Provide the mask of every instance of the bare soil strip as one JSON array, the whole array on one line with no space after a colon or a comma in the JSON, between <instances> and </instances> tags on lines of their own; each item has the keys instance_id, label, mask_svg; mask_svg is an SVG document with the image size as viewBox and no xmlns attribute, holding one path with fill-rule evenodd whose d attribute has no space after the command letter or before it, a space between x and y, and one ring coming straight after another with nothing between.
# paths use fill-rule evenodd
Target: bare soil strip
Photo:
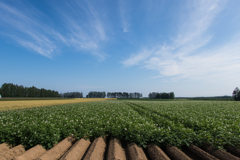
<instances>
[{"instance_id":1,"label":"bare soil strip","mask_svg":"<svg viewBox=\"0 0 240 160\"><path fill-rule=\"evenodd\" d=\"M178 160L240 160L240 158L236 156L240 149L235 147L223 146L228 150L232 150L231 153L226 152L223 150L215 149L210 145L204 145L203 147L204 151L196 146L191 144L190 147L183 147L181 152L176 146L170 146L170 145L163 150L154 144L148 145L145 151L134 143L129 144L125 144L126 141L122 142L115 138L111 137L110 138L104 137L105 138L100 137L94 140L92 144L89 140L81 139L74 144L75 138L70 135L47 152L40 144L26 151L23 145L19 145L13 148L6 143L0 144L0 160L59 160L57 159L64 160L149 160L171 160L169 159ZM107 138L108 145L105 143ZM109 149L106 151L107 147Z\"/></svg>"},{"instance_id":2,"label":"bare soil strip","mask_svg":"<svg viewBox=\"0 0 240 160\"><path fill-rule=\"evenodd\" d=\"M6 143L2 143L1 145L0 143L0 153L4 151L10 150L10 146Z\"/></svg>"},{"instance_id":3,"label":"bare soil strip","mask_svg":"<svg viewBox=\"0 0 240 160\"><path fill-rule=\"evenodd\" d=\"M82 159L85 160L102 160L104 159L104 155L106 148L106 142L102 137L98 137L100 138L95 139L87 152L84 158Z\"/></svg>"},{"instance_id":4,"label":"bare soil strip","mask_svg":"<svg viewBox=\"0 0 240 160\"><path fill-rule=\"evenodd\" d=\"M46 152L46 150L40 145L38 145L30 149L21 155L13 159L14 160L32 160L37 158Z\"/></svg>"},{"instance_id":5,"label":"bare soil strip","mask_svg":"<svg viewBox=\"0 0 240 160\"><path fill-rule=\"evenodd\" d=\"M151 159L152 160L170 160L170 158L157 146L153 144L149 144L151 145L148 145L147 150L148 154Z\"/></svg>"},{"instance_id":6,"label":"bare soil strip","mask_svg":"<svg viewBox=\"0 0 240 160\"><path fill-rule=\"evenodd\" d=\"M225 146L225 150L226 149L230 152L234 154L239 157L240 157L240 148L236 148L232 146Z\"/></svg>"},{"instance_id":7,"label":"bare soil strip","mask_svg":"<svg viewBox=\"0 0 240 160\"><path fill-rule=\"evenodd\" d=\"M196 154L203 159L208 160L219 160L219 159L213 156L199 148L194 145L191 144L189 148L192 152Z\"/></svg>"},{"instance_id":8,"label":"bare soil strip","mask_svg":"<svg viewBox=\"0 0 240 160\"><path fill-rule=\"evenodd\" d=\"M180 150L176 147L174 146L169 146L166 148L166 152L170 158L178 160L193 160L190 158Z\"/></svg>"},{"instance_id":9,"label":"bare soil strip","mask_svg":"<svg viewBox=\"0 0 240 160\"><path fill-rule=\"evenodd\" d=\"M139 147L134 143L130 143L132 144L128 144L127 147L127 151L128 159L131 160L147 160L147 158L143 150L141 150L143 149Z\"/></svg>"},{"instance_id":10,"label":"bare soil strip","mask_svg":"<svg viewBox=\"0 0 240 160\"><path fill-rule=\"evenodd\" d=\"M19 145L11 149L4 152L1 152L0 155L0 159L3 160L10 160L17 156L18 156L24 153L25 151L25 149L23 145Z\"/></svg>"},{"instance_id":11,"label":"bare soil strip","mask_svg":"<svg viewBox=\"0 0 240 160\"><path fill-rule=\"evenodd\" d=\"M91 143L89 140L81 139L80 139L62 156L60 160L81 160L86 151Z\"/></svg>"},{"instance_id":12,"label":"bare soil strip","mask_svg":"<svg viewBox=\"0 0 240 160\"><path fill-rule=\"evenodd\" d=\"M75 141L75 138L74 138L70 136L71 137L68 137L63 140L51 149L41 156L36 159L37 160L57 160L72 146L74 141Z\"/></svg>"},{"instance_id":13,"label":"bare soil strip","mask_svg":"<svg viewBox=\"0 0 240 160\"><path fill-rule=\"evenodd\" d=\"M107 160L126 160L126 157L125 152L120 141L118 139L111 137L110 142L109 140L108 155Z\"/></svg>"},{"instance_id":14,"label":"bare soil strip","mask_svg":"<svg viewBox=\"0 0 240 160\"><path fill-rule=\"evenodd\" d=\"M219 149L213 149L213 146L209 145L205 145L203 148L203 149L212 155L220 159L221 160L240 160L240 158L237 157L229 153Z\"/></svg>"}]
</instances>

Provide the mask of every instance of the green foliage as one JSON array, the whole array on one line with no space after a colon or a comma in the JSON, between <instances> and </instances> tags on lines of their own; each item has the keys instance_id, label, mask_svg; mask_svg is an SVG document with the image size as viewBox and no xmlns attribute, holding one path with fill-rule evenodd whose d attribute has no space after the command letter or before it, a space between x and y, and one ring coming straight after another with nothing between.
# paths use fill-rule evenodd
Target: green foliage
<instances>
[{"instance_id":1,"label":"green foliage","mask_svg":"<svg viewBox=\"0 0 240 160\"><path fill-rule=\"evenodd\" d=\"M142 93L136 92L132 93L122 92L108 92L107 95L108 98L120 98L124 99L129 98L134 99L132 98L140 99L138 98L142 97Z\"/></svg>"},{"instance_id":2,"label":"green foliage","mask_svg":"<svg viewBox=\"0 0 240 160\"><path fill-rule=\"evenodd\" d=\"M21 85L20 86L10 83L5 83L0 87L2 97L59 97L59 93L58 92L53 90L49 90L43 89L44 88L39 89L33 86L31 87L25 87Z\"/></svg>"},{"instance_id":3,"label":"green foliage","mask_svg":"<svg viewBox=\"0 0 240 160\"><path fill-rule=\"evenodd\" d=\"M170 92L169 98L172 99L176 98L175 97L175 96L174 92Z\"/></svg>"},{"instance_id":4,"label":"green foliage","mask_svg":"<svg viewBox=\"0 0 240 160\"><path fill-rule=\"evenodd\" d=\"M161 147L170 144L180 147L184 145L194 144L200 146L205 143L209 143L219 148L226 144L228 144L239 147L240 141L240 132L239 128L240 120L239 114L240 104L232 102L202 101L138 101L112 101L94 102L75 104L35 108L0 112L0 143L7 142L14 144L23 144L29 148L38 144L42 145L48 149L69 135L74 135L79 139L84 137L92 140L100 136L112 136L122 140L127 140L134 143L145 148L148 143L154 143Z\"/></svg>"},{"instance_id":5,"label":"green foliage","mask_svg":"<svg viewBox=\"0 0 240 160\"><path fill-rule=\"evenodd\" d=\"M151 92L153 93L149 93L148 97L151 99L174 99L175 97L174 92L166 93L165 92L161 93L155 92Z\"/></svg>"},{"instance_id":6,"label":"green foliage","mask_svg":"<svg viewBox=\"0 0 240 160\"><path fill-rule=\"evenodd\" d=\"M68 98L83 98L83 93L81 92L82 93L78 92L67 92L59 95L61 95L61 97Z\"/></svg>"},{"instance_id":7,"label":"green foliage","mask_svg":"<svg viewBox=\"0 0 240 160\"><path fill-rule=\"evenodd\" d=\"M102 92L90 91L86 97L89 98L105 98L106 96L106 92Z\"/></svg>"},{"instance_id":8,"label":"green foliage","mask_svg":"<svg viewBox=\"0 0 240 160\"><path fill-rule=\"evenodd\" d=\"M240 91L238 87L236 87L233 92L232 95L235 101L240 101Z\"/></svg>"}]
</instances>

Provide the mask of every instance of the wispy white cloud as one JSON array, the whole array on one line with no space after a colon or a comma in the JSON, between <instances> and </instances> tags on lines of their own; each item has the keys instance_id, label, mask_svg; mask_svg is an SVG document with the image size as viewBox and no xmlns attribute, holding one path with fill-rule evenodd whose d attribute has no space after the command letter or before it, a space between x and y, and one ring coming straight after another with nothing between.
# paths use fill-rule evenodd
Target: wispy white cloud
<instances>
[{"instance_id":1,"label":"wispy white cloud","mask_svg":"<svg viewBox=\"0 0 240 160\"><path fill-rule=\"evenodd\" d=\"M102 21L106 21L101 18L98 10L94 8L92 4L87 1L83 6L83 3L76 2L78 1L68 4L69 8L71 8L71 12L68 11L61 8L55 8L58 12L58 14L62 15L63 18L61 19L65 25L66 32L67 31L68 31L66 35L65 36L66 39L68 39L68 44L76 47L76 48L85 50L90 52L94 55L98 55L102 60L105 55L96 54L96 52L100 53L98 49L100 48L100 43L106 41L107 41L107 37L104 25ZM84 13L86 21L84 21L80 18L75 16L76 15L80 15ZM87 23L84 26L83 23Z\"/></svg>"},{"instance_id":2,"label":"wispy white cloud","mask_svg":"<svg viewBox=\"0 0 240 160\"><path fill-rule=\"evenodd\" d=\"M179 78L202 79L206 79L204 78L209 77L218 76L223 77L231 73L237 74L239 72L236 68L240 67L239 61L240 59L239 48L240 50L240 40L237 42L230 42L222 47L216 48L209 50L204 51L200 53L192 55L177 56L173 57L167 56L169 57L164 57L154 56L144 62L144 66L148 69L158 70L162 76L173 76Z\"/></svg>"},{"instance_id":3,"label":"wispy white cloud","mask_svg":"<svg viewBox=\"0 0 240 160\"><path fill-rule=\"evenodd\" d=\"M35 51L41 54L50 58L53 51L56 46L55 44L49 37L45 32L45 29L43 29L43 25L38 21L34 19L31 17L32 15L30 10L27 10L25 13L18 9L14 7L6 5L7 4L0 3L0 11L1 15L5 15L0 17L1 23L0 24L8 28L8 32L1 32L3 35L11 37L13 39L22 46ZM41 13L37 11L34 13L38 12L40 15Z\"/></svg>"},{"instance_id":4,"label":"wispy white cloud","mask_svg":"<svg viewBox=\"0 0 240 160\"><path fill-rule=\"evenodd\" d=\"M64 4L56 5L51 5L56 7L53 10L56 17L59 18L62 23L60 23L60 26L49 25L45 20L54 21L53 19L30 4L26 4L19 2L19 5L11 5L7 3L0 2L0 14L5 16L0 16L0 27L4 27L4 31L0 32L2 35L7 36L11 38L20 45L28 49L33 50L38 53L42 55L50 58L63 47L66 46L73 47L80 51L84 52L89 53L96 56L101 60L105 59L106 53L102 54L101 48L102 44L107 41L107 35L105 29L105 24L107 20L101 16L99 8L96 4L90 3L90 1L80 2L76 1L72 1Z\"/></svg>"},{"instance_id":5,"label":"wispy white cloud","mask_svg":"<svg viewBox=\"0 0 240 160\"><path fill-rule=\"evenodd\" d=\"M239 77L239 72L236 68L240 67L239 59L240 61L240 39L236 38L218 46L215 46L210 48L206 46L211 42L213 36L207 32L217 15L222 9L225 2L216 0L214 1L194 1L187 6L190 10L186 17L181 19L179 27L179 31L176 37L172 39L171 43L166 44L162 44L149 50L145 49L134 55L132 55L122 63L126 66L140 65L147 69L159 71L160 75L155 77L167 77L173 80L185 78L196 79L213 79L219 78L225 79L228 77Z\"/></svg>"},{"instance_id":6,"label":"wispy white cloud","mask_svg":"<svg viewBox=\"0 0 240 160\"><path fill-rule=\"evenodd\" d=\"M127 12L128 8L126 4L128 2L124 0L118 0L119 9L121 22L121 26L123 30L123 32L129 32L130 30L130 26L129 19L126 17L129 17L129 13L127 16Z\"/></svg>"},{"instance_id":7,"label":"wispy white cloud","mask_svg":"<svg viewBox=\"0 0 240 160\"><path fill-rule=\"evenodd\" d=\"M145 60L150 57L153 52L153 50L149 51L151 50L144 49L142 50L141 51L141 52L136 55L130 55L132 56L128 59L124 61L123 62L124 65L127 66L138 65L141 61Z\"/></svg>"}]
</instances>

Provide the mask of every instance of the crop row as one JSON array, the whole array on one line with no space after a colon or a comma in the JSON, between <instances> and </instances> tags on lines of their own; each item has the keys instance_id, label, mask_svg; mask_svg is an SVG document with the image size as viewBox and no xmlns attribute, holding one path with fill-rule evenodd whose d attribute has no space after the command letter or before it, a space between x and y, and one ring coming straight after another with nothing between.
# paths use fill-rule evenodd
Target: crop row
<instances>
[{"instance_id":1,"label":"crop row","mask_svg":"<svg viewBox=\"0 0 240 160\"><path fill-rule=\"evenodd\" d=\"M217 147L223 146L227 144L239 147L240 141L240 118L239 111L240 107L239 103L231 102L214 102L208 101L188 102L173 102L169 103L165 102L159 103L155 102L151 102L151 105L147 102L140 103L138 102L131 102L130 104L136 105L138 109L140 108L150 115L154 114L159 117L168 119L172 123L176 126L180 126L183 128L187 128L191 129L195 136L193 137L198 145L205 143L210 143Z\"/></svg>"},{"instance_id":2,"label":"crop row","mask_svg":"<svg viewBox=\"0 0 240 160\"><path fill-rule=\"evenodd\" d=\"M150 143L154 143L160 146L170 144L180 147L184 145L194 144L198 146L205 143L209 143L217 147L229 144L237 147L240 144L239 115L236 111L240 109L240 104L231 102L179 102L159 102L117 101L103 101L101 102L93 102L53 106L0 112L0 143L7 142L11 144L22 144L30 148L38 144L40 144L48 149L53 147L53 145L59 142L69 135L74 135L77 139L86 138L92 140L101 136L110 136L118 138L120 140L127 140L135 143L143 147Z\"/></svg>"}]
</instances>

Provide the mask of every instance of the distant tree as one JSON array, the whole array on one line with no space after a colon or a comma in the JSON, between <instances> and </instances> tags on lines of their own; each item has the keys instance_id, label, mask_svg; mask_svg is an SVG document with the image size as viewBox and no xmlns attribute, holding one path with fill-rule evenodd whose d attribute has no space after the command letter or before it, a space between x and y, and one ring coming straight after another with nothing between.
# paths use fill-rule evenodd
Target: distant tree
<instances>
[{"instance_id":1,"label":"distant tree","mask_svg":"<svg viewBox=\"0 0 240 160\"><path fill-rule=\"evenodd\" d=\"M148 97L151 99L174 99L175 98L174 93L174 92L167 93L163 92L163 93L156 92L153 92L149 93Z\"/></svg>"},{"instance_id":2,"label":"distant tree","mask_svg":"<svg viewBox=\"0 0 240 160\"><path fill-rule=\"evenodd\" d=\"M167 93L161 93L161 99L169 99L169 94Z\"/></svg>"},{"instance_id":3,"label":"distant tree","mask_svg":"<svg viewBox=\"0 0 240 160\"><path fill-rule=\"evenodd\" d=\"M161 96L158 92L155 97L155 99L160 99L161 97Z\"/></svg>"},{"instance_id":4,"label":"distant tree","mask_svg":"<svg viewBox=\"0 0 240 160\"><path fill-rule=\"evenodd\" d=\"M235 101L240 101L240 91L238 87L236 87L233 92L232 95Z\"/></svg>"},{"instance_id":5,"label":"distant tree","mask_svg":"<svg viewBox=\"0 0 240 160\"><path fill-rule=\"evenodd\" d=\"M22 85L18 86L17 84L16 93L16 97L24 97L24 87Z\"/></svg>"},{"instance_id":6,"label":"distant tree","mask_svg":"<svg viewBox=\"0 0 240 160\"><path fill-rule=\"evenodd\" d=\"M157 95L157 94L161 94L157 92L151 92L153 93L149 93L149 98L151 99L155 99Z\"/></svg>"},{"instance_id":7,"label":"distant tree","mask_svg":"<svg viewBox=\"0 0 240 160\"><path fill-rule=\"evenodd\" d=\"M129 94L127 92L123 92L123 98L129 98Z\"/></svg>"},{"instance_id":8,"label":"distant tree","mask_svg":"<svg viewBox=\"0 0 240 160\"><path fill-rule=\"evenodd\" d=\"M170 99L174 99L175 97L175 96L174 92L170 92L170 96L169 94Z\"/></svg>"},{"instance_id":9,"label":"distant tree","mask_svg":"<svg viewBox=\"0 0 240 160\"><path fill-rule=\"evenodd\" d=\"M103 91L103 92L90 91L87 96L87 98L105 98L106 96L106 92Z\"/></svg>"},{"instance_id":10,"label":"distant tree","mask_svg":"<svg viewBox=\"0 0 240 160\"><path fill-rule=\"evenodd\" d=\"M82 98L83 96L82 95L82 91L81 93L79 92L65 92L67 93L63 93L62 96L62 97L67 98ZM60 96L61 96L61 95L60 94Z\"/></svg>"},{"instance_id":11,"label":"distant tree","mask_svg":"<svg viewBox=\"0 0 240 160\"><path fill-rule=\"evenodd\" d=\"M1 86L2 93L2 97L11 97L12 96L11 93L10 82L9 84L5 83Z\"/></svg>"},{"instance_id":12,"label":"distant tree","mask_svg":"<svg viewBox=\"0 0 240 160\"><path fill-rule=\"evenodd\" d=\"M142 97L142 93L138 93L138 92L131 93L123 92L124 93L120 92L107 92L107 97L110 98L138 98ZM105 95L106 97L106 94Z\"/></svg>"}]
</instances>

